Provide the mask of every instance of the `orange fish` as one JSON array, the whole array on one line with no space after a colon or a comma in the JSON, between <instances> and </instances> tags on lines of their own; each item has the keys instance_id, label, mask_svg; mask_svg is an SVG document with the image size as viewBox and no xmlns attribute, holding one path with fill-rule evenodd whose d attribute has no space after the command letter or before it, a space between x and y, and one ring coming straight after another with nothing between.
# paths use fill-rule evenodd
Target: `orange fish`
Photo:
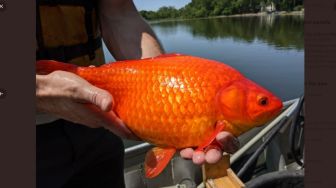
<instances>
[{"instance_id":1,"label":"orange fish","mask_svg":"<svg viewBox=\"0 0 336 188\"><path fill-rule=\"evenodd\" d=\"M113 110L123 121L134 134L144 140L157 146L151 149L146 155L145 166L146 177L151 178L160 174L178 149L196 146L198 150L203 150L208 146L213 143L218 132L227 131L238 136L254 127L262 125L276 116L282 108L282 102L270 92L245 77L232 67L216 61L186 55L174 54L168 54L152 58L122 61L106 64L99 67L80 67L54 61L42 60L37 62L36 72L40 74L47 74L55 70L62 70L74 73L85 79L92 84L110 92L114 98L115 103Z\"/></svg>"}]
</instances>

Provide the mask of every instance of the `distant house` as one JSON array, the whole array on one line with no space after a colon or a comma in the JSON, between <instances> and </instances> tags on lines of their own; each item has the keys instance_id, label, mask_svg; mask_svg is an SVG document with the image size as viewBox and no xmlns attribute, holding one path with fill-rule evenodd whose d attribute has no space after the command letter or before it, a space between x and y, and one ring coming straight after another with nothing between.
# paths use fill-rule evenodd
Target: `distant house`
<instances>
[{"instance_id":1,"label":"distant house","mask_svg":"<svg viewBox=\"0 0 336 188\"><path fill-rule=\"evenodd\" d=\"M266 4L261 4L260 9L261 12L269 12L267 13L275 12L276 11L276 7L274 3L272 1L270 4L264 5Z\"/></svg>"}]
</instances>

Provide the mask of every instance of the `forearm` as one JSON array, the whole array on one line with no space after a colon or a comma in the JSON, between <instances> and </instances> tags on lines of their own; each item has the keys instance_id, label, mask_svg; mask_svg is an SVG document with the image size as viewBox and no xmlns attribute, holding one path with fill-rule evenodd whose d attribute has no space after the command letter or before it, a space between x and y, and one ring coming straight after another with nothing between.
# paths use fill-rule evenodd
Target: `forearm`
<instances>
[{"instance_id":1,"label":"forearm","mask_svg":"<svg viewBox=\"0 0 336 188\"><path fill-rule=\"evenodd\" d=\"M155 34L151 28L143 18L139 14L131 1L127 1L123 3L115 3L110 0L101 0L100 3L99 14L102 33L103 39L109 50L112 54L117 60L130 59L134 59L151 57L159 55L163 53L163 49L160 43Z\"/></svg>"}]
</instances>

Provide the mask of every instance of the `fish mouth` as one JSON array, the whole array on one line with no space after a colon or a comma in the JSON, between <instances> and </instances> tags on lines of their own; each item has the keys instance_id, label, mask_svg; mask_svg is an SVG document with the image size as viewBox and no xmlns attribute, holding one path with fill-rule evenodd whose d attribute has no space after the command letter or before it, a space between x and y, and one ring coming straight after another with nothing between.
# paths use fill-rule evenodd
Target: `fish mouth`
<instances>
[{"instance_id":1,"label":"fish mouth","mask_svg":"<svg viewBox=\"0 0 336 188\"><path fill-rule=\"evenodd\" d=\"M260 112L260 113L255 115L253 118L251 116L250 118L252 121L257 122L256 125L257 126L261 126L265 124L278 116L281 111L283 107L283 105L281 101L277 104L275 104L272 110L265 112Z\"/></svg>"},{"instance_id":2,"label":"fish mouth","mask_svg":"<svg viewBox=\"0 0 336 188\"><path fill-rule=\"evenodd\" d=\"M283 108L283 103L280 99L276 98L275 97L274 108L272 111L272 116L274 117L278 115L281 111Z\"/></svg>"}]
</instances>

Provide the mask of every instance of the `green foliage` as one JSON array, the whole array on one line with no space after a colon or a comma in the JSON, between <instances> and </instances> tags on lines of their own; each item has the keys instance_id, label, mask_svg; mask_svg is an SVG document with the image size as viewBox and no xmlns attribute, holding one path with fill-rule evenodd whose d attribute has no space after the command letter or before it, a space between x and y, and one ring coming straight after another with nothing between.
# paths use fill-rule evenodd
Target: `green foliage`
<instances>
[{"instance_id":1,"label":"green foliage","mask_svg":"<svg viewBox=\"0 0 336 188\"><path fill-rule=\"evenodd\" d=\"M300 11L304 8L303 7L302 5L297 5L299 6L294 7L294 11Z\"/></svg>"},{"instance_id":2,"label":"green foliage","mask_svg":"<svg viewBox=\"0 0 336 188\"><path fill-rule=\"evenodd\" d=\"M145 19L149 20L160 19L183 18L196 18L212 16L229 15L235 14L250 13L254 13L259 12L264 9L272 3L278 11L285 11L300 10L303 6L303 0L192 0L190 3L180 9L170 6L166 6L162 7L157 11L140 11L140 13Z\"/></svg>"},{"instance_id":3,"label":"green foliage","mask_svg":"<svg viewBox=\"0 0 336 188\"><path fill-rule=\"evenodd\" d=\"M148 20L159 19L175 18L180 17L180 12L175 7L169 6L164 6L160 8L159 9L159 10L155 12L153 11L146 11L144 10L140 11L140 13L144 18Z\"/></svg>"}]
</instances>

